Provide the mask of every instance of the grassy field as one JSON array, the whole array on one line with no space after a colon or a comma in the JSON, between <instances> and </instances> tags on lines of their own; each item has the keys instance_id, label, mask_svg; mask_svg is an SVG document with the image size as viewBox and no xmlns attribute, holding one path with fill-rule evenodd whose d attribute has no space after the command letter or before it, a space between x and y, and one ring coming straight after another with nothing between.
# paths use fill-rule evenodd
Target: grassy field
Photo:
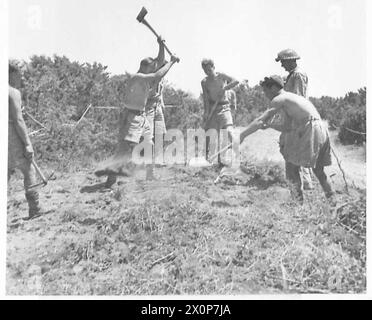
<instances>
[{"instance_id":1,"label":"grassy field","mask_svg":"<svg viewBox=\"0 0 372 320\"><path fill-rule=\"evenodd\" d=\"M338 197L337 216L332 216L318 184L313 191L306 192L305 204L301 206L291 201L284 176L283 163L277 144L277 133L268 130L258 132L247 138L244 144L244 165L247 169L246 174L239 177L227 177L217 184L213 183L218 174L217 168L162 167L156 170L162 178L156 182L146 182L142 170L133 178L122 178L112 191L102 190L101 181L93 175L91 170L74 169L70 172L57 173L58 179L40 190L43 206L53 212L35 220L24 221L27 209L19 178L12 181L9 187L7 249L7 295L224 295L274 293L362 293L366 291L366 231L365 148L342 147L334 140L334 148L347 175L349 194L345 193L344 182L336 164L328 169Z\"/></svg>"}]
</instances>

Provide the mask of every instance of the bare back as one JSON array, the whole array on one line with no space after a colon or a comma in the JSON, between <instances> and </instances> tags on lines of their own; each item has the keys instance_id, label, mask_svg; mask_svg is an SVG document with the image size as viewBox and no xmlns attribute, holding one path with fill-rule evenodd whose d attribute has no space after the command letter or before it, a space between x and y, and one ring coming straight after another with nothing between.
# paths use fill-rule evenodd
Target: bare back
<instances>
[{"instance_id":1,"label":"bare back","mask_svg":"<svg viewBox=\"0 0 372 320\"><path fill-rule=\"evenodd\" d=\"M271 101L271 106L276 109L280 109L284 111L288 118L296 123L299 123L305 119L312 117L320 119L320 116L314 105L307 99L303 97L286 91L283 91Z\"/></svg>"},{"instance_id":2,"label":"bare back","mask_svg":"<svg viewBox=\"0 0 372 320\"><path fill-rule=\"evenodd\" d=\"M124 100L124 103L127 108L140 111L144 111L145 106L147 101L150 89L150 82L148 79L137 76L140 74L133 74L129 80Z\"/></svg>"}]
</instances>

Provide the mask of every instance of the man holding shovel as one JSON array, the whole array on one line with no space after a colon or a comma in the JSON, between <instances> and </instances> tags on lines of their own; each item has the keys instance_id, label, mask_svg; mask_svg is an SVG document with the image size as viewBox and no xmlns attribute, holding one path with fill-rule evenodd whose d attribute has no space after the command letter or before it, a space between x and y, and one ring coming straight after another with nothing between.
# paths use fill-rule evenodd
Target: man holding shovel
<instances>
[{"instance_id":1,"label":"man holding shovel","mask_svg":"<svg viewBox=\"0 0 372 320\"><path fill-rule=\"evenodd\" d=\"M319 181L327 198L334 204L334 193L330 184L324 171L324 167L331 165L331 149L328 131L318 112L312 103L307 99L301 96L289 92L283 91L284 83L280 76L267 77L260 83L266 96L271 100L270 108L258 118L247 128L241 133L241 142L248 135L259 129L264 129L271 127L279 131L286 133L286 144L281 146L280 150L285 160L287 179L292 183L293 187L292 193L302 204L303 196L300 174L300 167L312 168L315 175ZM280 112L284 113L288 120L284 125L271 122L272 117Z\"/></svg>"},{"instance_id":2,"label":"man holding shovel","mask_svg":"<svg viewBox=\"0 0 372 320\"><path fill-rule=\"evenodd\" d=\"M230 103L227 92L236 86L239 82L233 78L223 73L217 73L215 70L215 66L213 60L209 59L203 59L201 65L206 76L201 83L203 95L204 111L204 130L216 129L219 136L220 134L220 130L225 129L227 130L229 137L231 137L233 126L233 122L231 112ZM208 159L210 141L207 136L206 149L206 154ZM219 165L221 163L220 156L218 158Z\"/></svg>"},{"instance_id":3,"label":"man holding shovel","mask_svg":"<svg viewBox=\"0 0 372 320\"><path fill-rule=\"evenodd\" d=\"M15 169L19 169L23 173L25 193L29 208L29 218L33 218L42 214L43 212L39 203L39 195L37 191L29 188L36 183L36 173L32 162L34 155L33 147L30 139L28 135L26 125L23 118L21 108L21 94L19 90L15 88L20 82L20 73L17 67L9 63L9 106L8 129L8 181L10 180L11 176Z\"/></svg>"},{"instance_id":4,"label":"man holding shovel","mask_svg":"<svg viewBox=\"0 0 372 320\"><path fill-rule=\"evenodd\" d=\"M154 73L154 58L146 58L141 61L138 72L129 76L129 78L123 103L123 109L120 116L119 125L118 145L114 156L100 164L98 168L95 172L96 176L107 176L106 187L111 187L116 181L118 175L126 176L130 175L128 165L131 162L132 152L135 146L139 143L142 136L144 137L144 142L152 145L152 135L149 123L145 113L145 108L151 89L151 84L162 79L174 64L180 60L176 57L171 55L171 61L167 63Z\"/></svg>"}]
</instances>

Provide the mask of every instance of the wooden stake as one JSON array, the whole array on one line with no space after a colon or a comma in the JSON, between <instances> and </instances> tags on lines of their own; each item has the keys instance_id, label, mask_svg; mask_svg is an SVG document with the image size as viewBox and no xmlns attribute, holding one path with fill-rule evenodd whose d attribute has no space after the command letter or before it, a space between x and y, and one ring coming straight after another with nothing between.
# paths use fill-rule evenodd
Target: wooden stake
<instances>
[{"instance_id":1,"label":"wooden stake","mask_svg":"<svg viewBox=\"0 0 372 320\"><path fill-rule=\"evenodd\" d=\"M342 167L341 166L341 162L337 156L333 148L331 147L332 152L334 156L335 157L339 168L342 174L345 185L345 189L347 193L348 194L349 194L348 185L346 178L345 172L344 171Z\"/></svg>"}]
</instances>

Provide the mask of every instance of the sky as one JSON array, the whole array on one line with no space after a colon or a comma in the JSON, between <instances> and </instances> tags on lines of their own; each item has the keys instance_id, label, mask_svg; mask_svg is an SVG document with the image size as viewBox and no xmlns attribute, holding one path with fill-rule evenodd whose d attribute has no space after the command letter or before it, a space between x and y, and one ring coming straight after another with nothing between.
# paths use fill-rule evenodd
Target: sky
<instances>
[{"instance_id":1,"label":"sky","mask_svg":"<svg viewBox=\"0 0 372 320\"><path fill-rule=\"evenodd\" d=\"M156 38L144 25L137 22L136 18L143 5L148 11L146 19L165 40L171 51L180 57L181 62L168 73L167 79L178 88L200 95L200 82L204 75L199 63L204 57L211 58L215 61L216 69L240 80L248 80L250 85L255 85L265 76L273 74L286 75L284 71L274 59L283 48L294 48L300 55L299 65L309 76L309 95L316 96L326 95L340 96L366 85L366 13L364 0L231 0L227 1L215 0L104 0L9 0L9 54L11 58L27 60L32 54L65 55L73 61L88 62L96 61L108 66L108 71L113 74L137 71L140 59L149 56L156 56L158 48Z\"/></svg>"}]
</instances>

